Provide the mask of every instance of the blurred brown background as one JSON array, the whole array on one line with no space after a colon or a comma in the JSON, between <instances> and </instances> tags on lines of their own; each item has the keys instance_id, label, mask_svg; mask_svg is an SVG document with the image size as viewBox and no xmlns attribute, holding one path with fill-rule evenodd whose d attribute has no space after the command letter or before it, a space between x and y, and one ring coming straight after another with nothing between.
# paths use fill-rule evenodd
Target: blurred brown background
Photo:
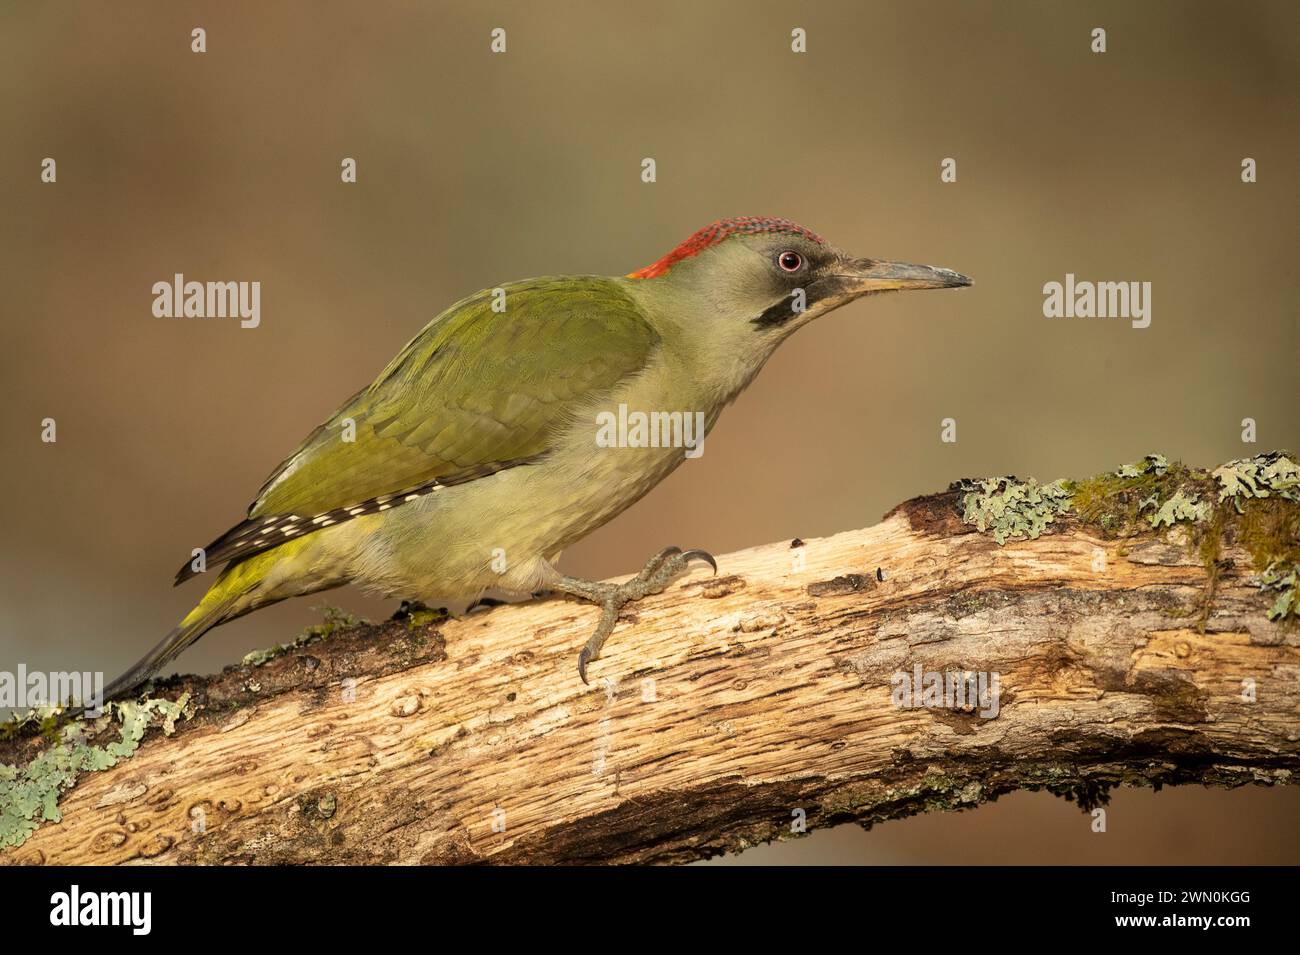
<instances>
[{"instance_id":1,"label":"blurred brown background","mask_svg":"<svg viewBox=\"0 0 1300 955\"><path fill-rule=\"evenodd\" d=\"M967 475L1081 476L1158 450L1201 466L1300 442L1296 411L1300 7L1278 3L710 2L600 3L0 3L0 256L3 279L0 668L121 670L155 642L200 596L169 581L189 553L237 520L270 469L442 307L473 290L533 274L623 273L652 261L699 226L726 215L787 215L854 253L944 265L975 277L972 290L875 298L852 306L792 338L713 433L705 455L564 557L570 572L600 577L631 571L666 542L728 550L871 524L895 503ZM1014 796L973 812L818 833L796 844L755 849L739 861L1300 862L1300 791L1119 792L1104 836L1073 806L1043 794ZM295 633L327 602L376 618L394 606L347 590L277 606L214 632L181 659L185 670L208 671ZM1152 327L1135 330L1124 320L1045 320L1041 287L1069 271L1083 279L1152 281ZM152 317L152 284L178 272L192 279L262 281L262 325ZM340 160L356 157L360 182L340 183ZM940 443L940 419L958 419L958 443ZM1108 53L1089 52L1092 27L1108 29ZM57 419L58 444L40 443L40 420ZM507 29L507 53L489 53L489 31ZM1242 418L1258 421L1258 445L1241 444ZM58 160L58 184L38 180L45 156ZM1259 161L1258 184L1239 181L1245 156ZM640 182L641 158L657 159L658 183ZM958 160L958 182L939 182L942 158ZM192 27L206 28L208 53L190 52ZM791 28L807 30L808 53L790 52Z\"/></svg>"}]
</instances>

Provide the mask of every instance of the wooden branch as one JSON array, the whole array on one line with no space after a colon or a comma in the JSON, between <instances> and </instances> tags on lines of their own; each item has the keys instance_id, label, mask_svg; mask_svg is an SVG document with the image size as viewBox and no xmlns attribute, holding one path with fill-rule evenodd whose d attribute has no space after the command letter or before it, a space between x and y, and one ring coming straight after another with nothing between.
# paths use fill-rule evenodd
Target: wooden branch
<instances>
[{"instance_id":1,"label":"wooden branch","mask_svg":"<svg viewBox=\"0 0 1300 955\"><path fill-rule=\"evenodd\" d=\"M233 666L217 677L166 680L161 696L190 692L198 710L169 737L151 733L133 757L104 772L85 774L61 800L62 822L45 824L3 861L62 863L248 863L681 862L788 836L802 819L809 830L852 820L865 824L929 810L967 808L1016 789L1048 789L1092 807L1115 785L1284 783L1300 766L1300 653L1295 626L1270 622L1250 555L1226 534L1207 574L1206 549L1189 546L1187 526L1114 539L1072 516L1060 518L1038 539L997 542L961 521L956 492L908 501L872 528L805 542L782 542L720 557L717 578L701 571L627 611L586 687L576 677L576 654L597 619L594 607L561 599L538 600L420 626L404 621L350 627L255 666ZM968 707L899 708L892 691L916 666L925 672L999 674L996 715Z\"/></svg>"}]
</instances>

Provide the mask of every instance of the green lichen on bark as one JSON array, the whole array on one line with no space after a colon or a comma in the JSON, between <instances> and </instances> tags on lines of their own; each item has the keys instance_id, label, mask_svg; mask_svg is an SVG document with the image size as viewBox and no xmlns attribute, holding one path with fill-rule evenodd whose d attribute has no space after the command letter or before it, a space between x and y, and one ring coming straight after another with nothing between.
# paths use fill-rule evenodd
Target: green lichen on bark
<instances>
[{"instance_id":1,"label":"green lichen on bark","mask_svg":"<svg viewBox=\"0 0 1300 955\"><path fill-rule=\"evenodd\" d=\"M1290 568L1275 563L1265 570L1261 578L1263 589L1267 592L1276 592L1278 596L1268 612L1269 619L1278 620L1300 617L1300 596L1297 592L1297 583L1300 578L1300 565L1291 565Z\"/></svg>"},{"instance_id":2,"label":"green lichen on bark","mask_svg":"<svg viewBox=\"0 0 1300 955\"><path fill-rule=\"evenodd\" d=\"M81 774L106 770L134 754L150 725L158 722L166 736L172 733L178 720L190 715L188 694L174 702L163 699L108 704L106 712L96 719L77 719L62 727L54 740L24 766L0 765L0 849L19 846L44 822L58 822L62 818L58 804L60 796L74 785ZM116 725L118 739L101 744L93 741L108 733Z\"/></svg>"},{"instance_id":3,"label":"green lichen on bark","mask_svg":"<svg viewBox=\"0 0 1300 955\"><path fill-rule=\"evenodd\" d=\"M1123 537L1147 531L1162 524L1171 525L1180 521L1194 521L1209 514L1198 507L1209 488L1208 476L1176 462L1170 463L1163 455L1151 454L1136 462L1085 480L1063 482L1071 497L1071 511L1082 523L1094 525L1108 537Z\"/></svg>"},{"instance_id":4,"label":"green lichen on bark","mask_svg":"<svg viewBox=\"0 0 1300 955\"><path fill-rule=\"evenodd\" d=\"M1059 481L1040 486L1035 480L1022 481L1010 476L974 481L959 482L955 488L961 493L962 518L982 532L991 532L999 546L1011 538L1036 539L1058 517L1068 510L1071 498Z\"/></svg>"},{"instance_id":5,"label":"green lichen on bark","mask_svg":"<svg viewBox=\"0 0 1300 955\"><path fill-rule=\"evenodd\" d=\"M1097 529L1106 539L1125 538L1177 526L1186 528L1188 545L1197 551L1207 571L1209 584L1202 618L1212 600L1225 541L1243 547L1250 555L1262 590L1276 595L1268 616L1275 620L1300 620L1300 594L1295 583L1300 575L1300 468L1286 451L1273 451L1230 462L1212 470L1190 468L1156 453L1084 481L1061 480L1045 485L1008 477L961 481L955 485L964 522L992 535L1000 545L1011 539L1037 538L1055 522L1067 517Z\"/></svg>"},{"instance_id":6,"label":"green lichen on bark","mask_svg":"<svg viewBox=\"0 0 1300 955\"><path fill-rule=\"evenodd\" d=\"M1168 471L1169 463L1166 457L1160 454L1148 454L1140 461L1124 465L1112 472L1116 476L1123 478L1138 478L1148 474L1159 476Z\"/></svg>"},{"instance_id":7,"label":"green lichen on bark","mask_svg":"<svg viewBox=\"0 0 1300 955\"><path fill-rule=\"evenodd\" d=\"M1282 451L1273 451L1252 458L1235 460L1214 470L1211 476L1220 484L1219 501L1232 501L1238 513L1244 513L1246 500L1272 497L1300 503L1300 467Z\"/></svg>"},{"instance_id":8,"label":"green lichen on bark","mask_svg":"<svg viewBox=\"0 0 1300 955\"><path fill-rule=\"evenodd\" d=\"M1284 452L1275 451L1252 458L1232 462L1214 471L1213 476L1219 487L1219 511L1226 525L1231 527L1237 540L1252 556L1255 569L1259 571L1277 567L1290 568L1300 563L1300 467Z\"/></svg>"},{"instance_id":9,"label":"green lichen on bark","mask_svg":"<svg viewBox=\"0 0 1300 955\"><path fill-rule=\"evenodd\" d=\"M1203 522L1211 515L1211 505L1199 500L1199 495L1193 494L1189 496L1181 487L1167 500L1162 503L1154 495L1140 504L1140 510L1151 508L1152 512L1148 517L1153 527L1158 529L1163 525L1169 527L1180 521Z\"/></svg>"}]
</instances>

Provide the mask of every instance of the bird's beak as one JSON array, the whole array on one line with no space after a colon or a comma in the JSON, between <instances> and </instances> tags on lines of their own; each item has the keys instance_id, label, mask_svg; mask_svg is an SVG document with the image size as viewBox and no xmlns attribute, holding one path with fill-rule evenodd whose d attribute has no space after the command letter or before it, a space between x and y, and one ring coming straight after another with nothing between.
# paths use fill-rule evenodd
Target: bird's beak
<instances>
[{"instance_id":1,"label":"bird's beak","mask_svg":"<svg viewBox=\"0 0 1300 955\"><path fill-rule=\"evenodd\" d=\"M869 259L858 259L841 255L836 263L824 271L806 290L806 308L800 313L792 312L787 298L783 298L753 321L760 326L783 328L786 334L795 327L868 294L899 290L964 287L974 284L970 278L951 270L935 267ZM802 314L799 322L790 321L797 314Z\"/></svg>"},{"instance_id":2,"label":"bird's beak","mask_svg":"<svg viewBox=\"0 0 1300 955\"><path fill-rule=\"evenodd\" d=\"M845 258L837 276L853 297L874 292L901 290L965 287L973 285L972 280L966 276L948 269L914 264L867 259Z\"/></svg>"}]
</instances>

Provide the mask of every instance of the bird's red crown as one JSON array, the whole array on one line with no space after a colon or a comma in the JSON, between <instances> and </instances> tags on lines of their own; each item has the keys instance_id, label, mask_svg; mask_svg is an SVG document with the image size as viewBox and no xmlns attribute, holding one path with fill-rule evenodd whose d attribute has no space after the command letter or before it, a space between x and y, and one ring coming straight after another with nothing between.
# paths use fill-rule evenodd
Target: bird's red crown
<instances>
[{"instance_id":1,"label":"bird's red crown","mask_svg":"<svg viewBox=\"0 0 1300 955\"><path fill-rule=\"evenodd\" d=\"M660 259L652 264L629 274L629 278L646 279L661 276L678 262L694 256L736 234L783 233L798 235L822 245L824 240L812 231L784 218L743 216L719 220L699 230Z\"/></svg>"}]
</instances>

